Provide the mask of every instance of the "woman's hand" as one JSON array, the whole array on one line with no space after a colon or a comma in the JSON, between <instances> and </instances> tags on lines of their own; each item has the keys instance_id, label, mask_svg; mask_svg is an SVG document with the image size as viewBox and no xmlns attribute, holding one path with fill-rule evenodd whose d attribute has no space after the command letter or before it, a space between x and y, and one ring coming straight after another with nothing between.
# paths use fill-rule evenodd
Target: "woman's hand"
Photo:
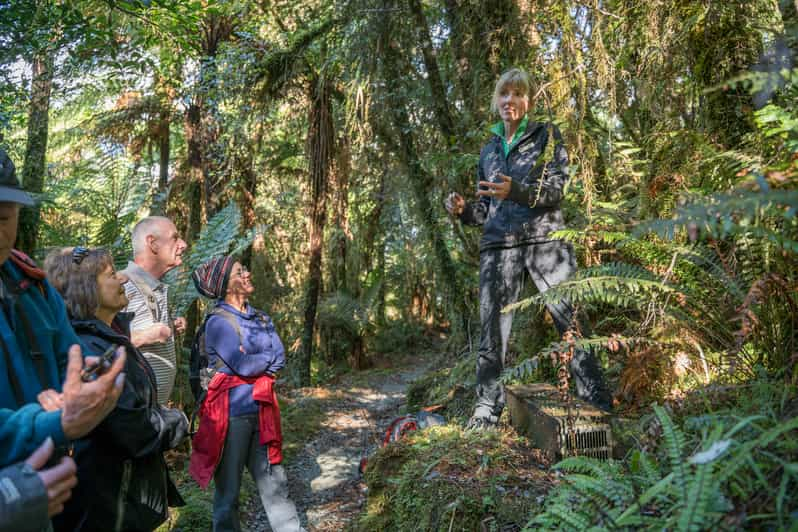
<instances>
[{"instance_id":1,"label":"woman's hand","mask_svg":"<svg viewBox=\"0 0 798 532\"><path fill-rule=\"evenodd\" d=\"M449 214L456 217L461 215L463 213L465 205L465 201L463 197L456 192L451 192L447 197L444 203L446 209Z\"/></svg>"},{"instance_id":2,"label":"woman's hand","mask_svg":"<svg viewBox=\"0 0 798 532\"><path fill-rule=\"evenodd\" d=\"M47 389L42 391L37 395L37 399L43 410L50 412L62 409L64 405L63 400L63 395L60 393L52 389Z\"/></svg>"},{"instance_id":3,"label":"woman's hand","mask_svg":"<svg viewBox=\"0 0 798 532\"><path fill-rule=\"evenodd\" d=\"M480 189L476 192L478 196L487 196L502 200L507 199L511 190L512 179L508 176L500 174L501 182L479 181L479 185Z\"/></svg>"}]
</instances>

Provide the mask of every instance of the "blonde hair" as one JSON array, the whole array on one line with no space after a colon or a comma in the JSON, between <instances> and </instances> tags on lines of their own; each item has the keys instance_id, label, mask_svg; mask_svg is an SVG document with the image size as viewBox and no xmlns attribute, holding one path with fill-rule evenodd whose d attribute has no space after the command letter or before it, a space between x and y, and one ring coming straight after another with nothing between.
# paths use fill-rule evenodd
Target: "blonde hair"
<instances>
[{"instance_id":1,"label":"blonde hair","mask_svg":"<svg viewBox=\"0 0 798 532\"><path fill-rule=\"evenodd\" d=\"M531 98L531 92L532 88L529 76L524 70L517 68L512 68L502 74L496 83L491 102L491 112L499 114L499 98L501 94L506 88L510 87L514 89L519 90Z\"/></svg>"}]
</instances>

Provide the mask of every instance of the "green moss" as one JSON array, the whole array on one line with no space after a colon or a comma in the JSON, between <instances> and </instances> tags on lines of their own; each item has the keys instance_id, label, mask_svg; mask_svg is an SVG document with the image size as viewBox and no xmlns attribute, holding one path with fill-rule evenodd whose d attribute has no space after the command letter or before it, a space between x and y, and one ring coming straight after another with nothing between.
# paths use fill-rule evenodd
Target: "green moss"
<instances>
[{"instance_id":1,"label":"green moss","mask_svg":"<svg viewBox=\"0 0 798 532\"><path fill-rule=\"evenodd\" d=\"M447 425L415 433L378 451L369 462L365 477L369 489L366 510L355 525L355 530L381 530L404 531L429 530L462 530L499 529L510 524L523 526L537 505L535 496L546 491L550 481L548 474L539 469L539 456L524 439L511 432L490 431L484 432L463 431L459 426Z\"/></svg>"}]
</instances>

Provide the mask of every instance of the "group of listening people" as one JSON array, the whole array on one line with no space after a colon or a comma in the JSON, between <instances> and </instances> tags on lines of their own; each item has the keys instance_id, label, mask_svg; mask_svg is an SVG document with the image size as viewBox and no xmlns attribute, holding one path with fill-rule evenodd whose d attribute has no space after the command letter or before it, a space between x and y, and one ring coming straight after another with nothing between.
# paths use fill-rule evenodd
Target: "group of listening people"
<instances>
[{"instance_id":1,"label":"group of listening people","mask_svg":"<svg viewBox=\"0 0 798 532\"><path fill-rule=\"evenodd\" d=\"M31 197L20 188L12 160L0 150L0 351L0 531L152 531L168 518L168 508L185 504L170 476L164 453L181 445L188 435L189 422L182 410L168 406L177 370L176 335L185 331L185 320L169 316L167 285L161 280L168 271L180 265L186 245L169 219L151 216L138 222L132 231L133 260L119 273L109 251L79 246L55 250L48 255L41 270L26 255L14 250L20 207L34 205ZM190 472L204 488L215 478L213 530L240 531L238 499L243 469L247 466L255 480L274 531L301 531L295 505L288 499L286 474L282 466L279 408L273 386L276 373L285 365L284 348L268 316L250 306L247 299L254 289L247 270L231 257L216 257L199 267L193 278L202 295L218 300L206 323L205 347L215 370L200 412L200 428L192 452Z\"/></svg>"},{"instance_id":2,"label":"group of listening people","mask_svg":"<svg viewBox=\"0 0 798 532\"><path fill-rule=\"evenodd\" d=\"M183 504L164 461L164 452L180 445L187 435L188 421L182 411L168 407L177 369L174 335L186 331L185 319L169 317L168 288L161 278L180 263L186 246L170 219L147 217L132 229L133 261L118 273L108 251L78 247L54 251L45 259L45 272L14 248L20 206L33 204L30 196L20 189L11 160L0 150L0 385L0 526L0 530L92 530L151 531L167 518L167 507ZM542 292L568 279L577 268L572 246L550 235L565 227L560 205L568 178L568 158L560 131L551 123L533 122L528 115L533 90L528 74L515 68L499 77L490 106L502 119L492 129L491 139L479 155L476 201L469 203L455 191L446 199L446 210L465 224L484 226L480 249L480 302L481 334L476 367L476 407L468 425L476 430L496 426L505 405L505 393L499 378L504 366L513 315L501 310L518 299L528 277ZM289 498L281 448L282 434L274 382L285 363L284 347L269 317L247 302L254 289L247 269L231 256L211 258L191 275L199 293L216 301L202 327L202 348L207 355L209 377L188 471L203 488L214 478L213 530L240 531L238 497L245 466L253 476L273 531L301 530L295 506ZM570 364L577 395L607 410L612 401L594 352L576 349ZM561 335L575 326L574 312L567 300L547 306ZM119 346L114 357L102 356L115 346Z\"/></svg>"}]
</instances>

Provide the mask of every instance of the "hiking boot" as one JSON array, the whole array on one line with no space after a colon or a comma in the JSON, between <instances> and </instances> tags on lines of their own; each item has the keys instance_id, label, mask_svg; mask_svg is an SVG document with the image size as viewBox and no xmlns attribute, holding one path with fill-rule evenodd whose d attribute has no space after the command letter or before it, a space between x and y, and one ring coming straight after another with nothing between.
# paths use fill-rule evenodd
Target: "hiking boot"
<instances>
[{"instance_id":1,"label":"hiking boot","mask_svg":"<svg viewBox=\"0 0 798 532\"><path fill-rule=\"evenodd\" d=\"M476 416L472 416L468 422L466 426L466 430L482 431L487 430L495 429L498 425L497 420L492 419L487 417Z\"/></svg>"}]
</instances>

